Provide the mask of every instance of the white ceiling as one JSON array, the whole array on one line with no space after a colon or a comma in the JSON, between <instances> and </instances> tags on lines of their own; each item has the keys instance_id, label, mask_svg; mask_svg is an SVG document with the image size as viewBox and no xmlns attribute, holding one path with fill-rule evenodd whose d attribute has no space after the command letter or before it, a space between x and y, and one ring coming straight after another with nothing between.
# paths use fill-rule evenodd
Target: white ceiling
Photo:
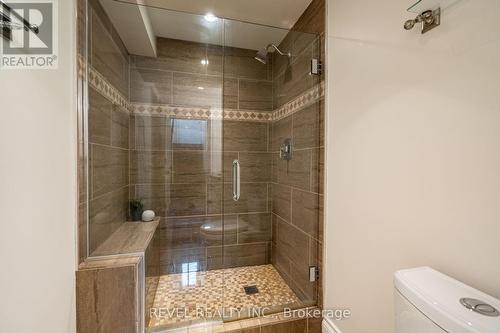
<instances>
[{"instance_id":1,"label":"white ceiling","mask_svg":"<svg viewBox=\"0 0 500 333\"><path fill-rule=\"evenodd\" d=\"M217 16L225 18L272 26L286 29L290 29L313 0L141 0L142 4L170 10L181 11L195 14L204 15L207 13L212 13Z\"/></svg>"},{"instance_id":2,"label":"white ceiling","mask_svg":"<svg viewBox=\"0 0 500 333\"><path fill-rule=\"evenodd\" d=\"M279 44L286 35L288 30L230 20L224 20L218 19L212 22L207 21L203 16L171 11L147 8L152 27L154 32L157 37L171 38L196 42L258 50L271 43Z\"/></svg>"},{"instance_id":3,"label":"white ceiling","mask_svg":"<svg viewBox=\"0 0 500 333\"><path fill-rule=\"evenodd\" d=\"M113 22L130 53L151 56L151 47L143 47L152 38L146 33L139 35L137 27L145 26L144 22L139 22L141 17L150 26L155 36L205 43L258 50L271 43L279 44L287 33L286 29L291 28L312 0L162 0L100 0L108 15ZM147 15L130 15L137 12L138 3L148 5L141 12L146 8ZM220 19L210 22L205 19L207 12L218 16L232 19ZM246 22L260 23L259 25Z\"/></svg>"},{"instance_id":4,"label":"white ceiling","mask_svg":"<svg viewBox=\"0 0 500 333\"><path fill-rule=\"evenodd\" d=\"M105 1L101 0L101 3L108 16L113 23L129 53L139 55L154 57L156 57L156 37L149 16L147 7L132 5L119 5L114 1Z\"/></svg>"}]
</instances>

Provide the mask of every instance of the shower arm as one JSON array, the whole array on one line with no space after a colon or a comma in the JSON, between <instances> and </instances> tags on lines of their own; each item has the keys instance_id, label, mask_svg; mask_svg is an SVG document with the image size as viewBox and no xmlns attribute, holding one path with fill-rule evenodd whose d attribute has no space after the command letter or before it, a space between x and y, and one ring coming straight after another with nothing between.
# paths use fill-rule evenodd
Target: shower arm
<instances>
[{"instance_id":1,"label":"shower arm","mask_svg":"<svg viewBox=\"0 0 500 333\"><path fill-rule=\"evenodd\" d=\"M277 46L273 44L269 44L266 48L266 51L269 50L270 47L274 48L281 56L286 56L291 57L291 52L285 53L282 52Z\"/></svg>"}]
</instances>

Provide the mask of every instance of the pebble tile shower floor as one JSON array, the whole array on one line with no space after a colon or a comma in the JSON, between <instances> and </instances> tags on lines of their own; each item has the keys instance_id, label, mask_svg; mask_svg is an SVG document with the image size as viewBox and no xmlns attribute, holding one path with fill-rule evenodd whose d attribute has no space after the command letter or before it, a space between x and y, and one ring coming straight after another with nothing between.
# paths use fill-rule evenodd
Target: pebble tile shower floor
<instances>
[{"instance_id":1,"label":"pebble tile shower floor","mask_svg":"<svg viewBox=\"0 0 500 333\"><path fill-rule=\"evenodd\" d=\"M300 306L300 301L272 265L263 265L198 272L191 272L161 276L156 293L149 328L173 328L215 320L221 320L221 314L232 319L239 319L243 317L248 317L248 310L253 309L253 316L260 310L264 310L268 313L277 309ZM246 295L244 287L256 285L258 289L258 294Z\"/></svg>"}]
</instances>

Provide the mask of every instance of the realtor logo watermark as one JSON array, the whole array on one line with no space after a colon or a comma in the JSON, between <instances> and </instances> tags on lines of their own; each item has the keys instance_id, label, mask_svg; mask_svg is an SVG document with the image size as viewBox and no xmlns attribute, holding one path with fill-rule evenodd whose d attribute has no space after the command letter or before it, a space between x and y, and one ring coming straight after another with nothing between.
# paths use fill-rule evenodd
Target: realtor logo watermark
<instances>
[{"instance_id":1,"label":"realtor logo watermark","mask_svg":"<svg viewBox=\"0 0 500 333\"><path fill-rule=\"evenodd\" d=\"M11 0L7 2L0 2L0 69L56 69L58 66L58 46L57 5L57 0L33 0L28 2L19 0Z\"/></svg>"}]
</instances>

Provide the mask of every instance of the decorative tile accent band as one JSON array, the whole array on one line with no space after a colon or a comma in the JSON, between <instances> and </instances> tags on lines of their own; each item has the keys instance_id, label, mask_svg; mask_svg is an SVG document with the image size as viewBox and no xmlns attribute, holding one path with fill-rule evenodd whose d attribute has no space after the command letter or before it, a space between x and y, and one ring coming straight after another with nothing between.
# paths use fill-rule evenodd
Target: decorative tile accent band
<instances>
[{"instance_id":1,"label":"decorative tile accent band","mask_svg":"<svg viewBox=\"0 0 500 333\"><path fill-rule=\"evenodd\" d=\"M169 105L164 105L141 103L130 103L105 77L92 67L90 67L88 81L90 85L106 98L115 104L120 106L134 114L147 115L165 116L184 119L219 119L239 121L248 121L263 122L276 121L284 118L316 102L324 97L324 81L274 111L268 112L227 109L222 110L208 107L196 107ZM83 63L79 64L80 71L83 71L85 66Z\"/></svg>"},{"instance_id":2,"label":"decorative tile accent band","mask_svg":"<svg viewBox=\"0 0 500 333\"><path fill-rule=\"evenodd\" d=\"M113 103L113 104L118 105L126 109L129 109L130 105L127 98L120 93L105 77L96 70L90 66L88 81L90 85L102 95Z\"/></svg>"},{"instance_id":3,"label":"decorative tile accent band","mask_svg":"<svg viewBox=\"0 0 500 333\"><path fill-rule=\"evenodd\" d=\"M83 79L84 77L85 67L86 69L85 62L83 56L79 54L77 60L77 75L78 79Z\"/></svg>"},{"instance_id":4,"label":"decorative tile accent band","mask_svg":"<svg viewBox=\"0 0 500 333\"><path fill-rule=\"evenodd\" d=\"M143 104L139 103L132 103L129 109L132 114L145 115L164 116L183 119L218 119L242 121L269 122L272 118L272 112L247 111L227 109L224 110L211 108L202 108L166 105Z\"/></svg>"},{"instance_id":5,"label":"decorative tile accent band","mask_svg":"<svg viewBox=\"0 0 500 333\"><path fill-rule=\"evenodd\" d=\"M272 120L275 121L282 119L316 102L324 97L324 93L325 89L324 80L321 83L315 86L304 93L300 95L291 101L285 104L273 112L273 116Z\"/></svg>"},{"instance_id":6,"label":"decorative tile accent band","mask_svg":"<svg viewBox=\"0 0 500 333\"><path fill-rule=\"evenodd\" d=\"M159 116L174 117L192 119L221 118L221 115L215 111L208 108L185 107L177 106L155 104L139 103L131 103L129 109L131 113L139 115Z\"/></svg>"},{"instance_id":7,"label":"decorative tile accent band","mask_svg":"<svg viewBox=\"0 0 500 333\"><path fill-rule=\"evenodd\" d=\"M240 110L224 109L224 119L227 120L248 121L265 122L272 120L273 112L267 111L269 112L250 111Z\"/></svg>"}]
</instances>

